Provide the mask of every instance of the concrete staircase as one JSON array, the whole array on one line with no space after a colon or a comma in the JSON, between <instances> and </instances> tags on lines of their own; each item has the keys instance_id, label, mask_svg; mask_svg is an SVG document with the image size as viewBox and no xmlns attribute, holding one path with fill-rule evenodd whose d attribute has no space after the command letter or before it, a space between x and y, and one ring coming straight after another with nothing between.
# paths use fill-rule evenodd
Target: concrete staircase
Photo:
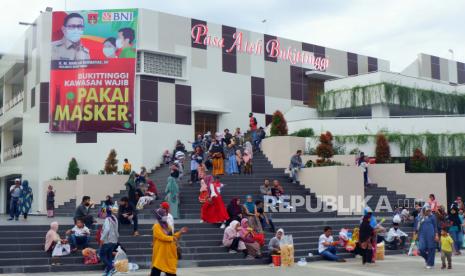
<instances>
[{"instance_id":1,"label":"concrete staircase","mask_svg":"<svg viewBox=\"0 0 465 276\"><path fill-rule=\"evenodd\" d=\"M72 271L101 270L103 265L82 265L83 257L78 253L60 258L62 266L50 266L50 259L42 249L45 234L49 226L26 226L16 225L14 226L0 226L0 273L22 273ZM244 265L263 264L267 263L268 259L245 260L241 254L230 254L221 246L222 230L213 225L203 224L189 224L182 223L176 226L187 226L191 230L180 240L183 252L183 258L179 263L180 267ZM322 219L311 221L299 221L277 222L277 227L285 228L286 234L293 234L296 261L303 257L308 261L314 261L322 259L317 255L318 237L322 232L324 226L329 225L333 227L335 236L337 236L339 229L343 227L353 228L359 224L359 220L354 218L341 220L327 219ZM131 228L125 227L120 230L120 241L127 250L130 262L135 262L142 268L150 268L152 251L151 244L152 239L151 232L152 225L144 224L140 226L142 237L131 237ZM73 225L60 226L63 231L59 234L64 235L64 230L68 229ZM410 233L411 225L402 227L404 231ZM90 246L96 249L97 245L93 237ZM269 241L273 234L267 232L265 240ZM343 257L352 257L351 253L344 253L340 250ZM391 254L401 251L387 251ZM309 258L309 253L315 255Z\"/></svg>"},{"instance_id":2,"label":"concrete staircase","mask_svg":"<svg viewBox=\"0 0 465 276\"><path fill-rule=\"evenodd\" d=\"M373 210L376 210L377 205L387 207L387 205L385 201L386 197L391 207L394 211L395 206L404 206L409 207L406 209L411 209L414 207L414 203L415 199L409 198L405 195L396 193L395 191L391 191L384 187L380 187L376 184L371 184L369 187L365 188L365 196L372 196L372 198L367 202L369 207ZM390 212L386 209L380 209L376 214L385 216L392 215L392 212ZM385 198L381 199L382 196L385 196Z\"/></svg>"},{"instance_id":3,"label":"concrete staircase","mask_svg":"<svg viewBox=\"0 0 465 276\"><path fill-rule=\"evenodd\" d=\"M180 184L181 196L180 209L182 220L176 221L176 228L187 226L191 230L181 240L183 259L179 261L179 266L184 267L267 264L268 259L245 260L241 254L229 254L221 244L223 232L217 225L204 224L198 223L200 219L200 205L198 201L199 185L188 185L189 164L186 160L184 181ZM0 226L0 273L22 273L68 271L102 270L102 265L83 265L83 257L79 254L63 257L61 266L50 266L51 260L42 249L48 225L38 226L15 224ZM279 213L274 213L273 217L276 228L284 228L287 234L292 234L294 239L296 260L305 258L309 261L319 260L317 253L319 236L326 225L332 226L336 237L341 227L352 228L359 224L359 217L336 218L334 213L308 213L304 207L298 207L293 212ZM254 175L246 175L223 176L221 180L225 185L222 192L226 205L234 196L244 199L247 194L253 195L255 199L260 199L259 187L263 182L265 177L279 180L283 186L286 194L291 195L310 195L313 207L316 203L316 196L302 186L288 182L287 177L281 169L273 169L270 163L261 152L254 155ZM140 224L141 237L132 237L132 227L120 227L120 241L127 250L130 261L138 264L142 268L150 268L152 250L151 246L152 238L151 228L153 223L145 221ZM150 176L156 183L162 199L164 198L164 190L169 172L168 167L162 166ZM71 220L76 204L75 199L57 208L57 215L70 217L70 225L60 225L63 237L64 231L71 228ZM139 219L149 219L155 222L152 212L158 207L161 199L140 212ZM378 196L384 192L381 188L374 187L368 191ZM118 199L127 194L123 189L120 193L114 195L114 199ZM403 230L410 233L412 228L409 224L403 227ZM96 239L92 238L90 247L97 248ZM274 234L266 232L266 244ZM398 196L390 192L390 200L396 200ZM351 254L341 253L346 257L351 257ZM309 253L315 255L309 258ZM44 224L49 222L44 219Z\"/></svg>"}]
</instances>

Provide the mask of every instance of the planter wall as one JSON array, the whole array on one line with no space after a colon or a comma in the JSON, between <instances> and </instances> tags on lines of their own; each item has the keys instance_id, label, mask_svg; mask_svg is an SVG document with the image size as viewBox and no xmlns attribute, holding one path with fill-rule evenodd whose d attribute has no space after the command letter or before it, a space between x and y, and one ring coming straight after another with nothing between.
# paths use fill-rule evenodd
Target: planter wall
<instances>
[{"instance_id":1,"label":"planter wall","mask_svg":"<svg viewBox=\"0 0 465 276\"><path fill-rule=\"evenodd\" d=\"M287 136L276 136L267 138L262 141L262 150L268 159L272 164L274 168L288 168L290 161L291 156L296 153L299 149L303 151L305 148L305 138L301 137Z\"/></svg>"},{"instance_id":2,"label":"planter wall","mask_svg":"<svg viewBox=\"0 0 465 276\"><path fill-rule=\"evenodd\" d=\"M75 198L79 205L79 203L84 195L90 196L93 202L97 203L105 199L106 195L112 195L119 192L123 189L126 189L124 185L128 179L128 175L78 175L76 180L50 180L45 182L43 186L44 188L43 192L45 196L49 185L52 185L56 191L55 200L55 208ZM46 212L46 203L44 199L40 204L39 211L42 212Z\"/></svg>"}]
</instances>

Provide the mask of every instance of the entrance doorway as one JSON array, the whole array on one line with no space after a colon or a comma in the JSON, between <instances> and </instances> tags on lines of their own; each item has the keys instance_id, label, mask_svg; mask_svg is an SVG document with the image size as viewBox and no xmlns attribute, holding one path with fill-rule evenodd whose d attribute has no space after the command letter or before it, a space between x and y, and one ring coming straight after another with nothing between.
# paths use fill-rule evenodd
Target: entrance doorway
<instances>
[{"instance_id":1,"label":"entrance doorway","mask_svg":"<svg viewBox=\"0 0 465 276\"><path fill-rule=\"evenodd\" d=\"M324 92L324 80L322 79L318 79L310 78L308 81L308 101L303 103L310 107L315 108L317 108L319 95Z\"/></svg>"},{"instance_id":2,"label":"entrance doorway","mask_svg":"<svg viewBox=\"0 0 465 276\"><path fill-rule=\"evenodd\" d=\"M213 113L195 112L195 136L200 133L200 134L204 134L209 131L213 134L217 132L218 128L218 115Z\"/></svg>"}]
</instances>

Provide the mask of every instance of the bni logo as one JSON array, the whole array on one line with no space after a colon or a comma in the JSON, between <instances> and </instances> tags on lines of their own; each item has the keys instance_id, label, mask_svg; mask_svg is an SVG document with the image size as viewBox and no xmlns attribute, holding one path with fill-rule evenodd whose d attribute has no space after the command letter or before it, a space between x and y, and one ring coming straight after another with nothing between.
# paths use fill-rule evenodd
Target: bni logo
<instances>
[{"instance_id":1,"label":"bni logo","mask_svg":"<svg viewBox=\"0 0 465 276\"><path fill-rule=\"evenodd\" d=\"M133 21L134 19L134 17L133 12L103 12L102 15L102 21L107 21L105 22L114 21Z\"/></svg>"}]
</instances>

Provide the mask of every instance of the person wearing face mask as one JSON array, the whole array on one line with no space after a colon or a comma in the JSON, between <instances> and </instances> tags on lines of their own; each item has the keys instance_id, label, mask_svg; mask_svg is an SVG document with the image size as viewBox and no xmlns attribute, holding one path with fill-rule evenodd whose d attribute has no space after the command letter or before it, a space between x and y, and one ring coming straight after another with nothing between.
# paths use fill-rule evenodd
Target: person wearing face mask
<instances>
[{"instance_id":1,"label":"person wearing face mask","mask_svg":"<svg viewBox=\"0 0 465 276\"><path fill-rule=\"evenodd\" d=\"M103 43L103 54L104 54L106 58L117 58L116 53L117 48L116 47L116 39L113 37L108 37Z\"/></svg>"},{"instance_id":2,"label":"person wearing face mask","mask_svg":"<svg viewBox=\"0 0 465 276\"><path fill-rule=\"evenodd\" d=\"M181 235L188 232L188 228L184 227L175 233L168 223L168 214L166 210L162 208L160 208L155 211L155 216L158 222L152 227L153 235L153 244L151 276L159 276L163 271L168 276L176 275L178 259L177 246L177 242L181 237Z\"/></svg>"},{"instance_id":3,"label":"person wearing face mask","mask_svg":"<svg viewBox=\"0 0 465 276\"><path fill-rule=\"evenodd\" d=\"M118 32L118 37L116 40L116 47L121 50L120 55L119 53L119 58L136 58L136 50L133 46L133 44L135 37L135 33L133 29L131 28L125 27L127 28L121 28Z\"/></svg>"},{"instance_id":4,"label":"person wearing face mask","mask_svg":"<svg viewBox=\"0 0 465 276\"><path fill-rule=\"evenodd\" d=\"M52 42L52 60L68 60L72 61L83 60L90 60L89 50L81 44L81 37L84 32L84 18L80 14L76 13L70 13L65 17L63 25L61 29L63 33L63 38L60 40Z\"/></svg>"}]
</instances>

